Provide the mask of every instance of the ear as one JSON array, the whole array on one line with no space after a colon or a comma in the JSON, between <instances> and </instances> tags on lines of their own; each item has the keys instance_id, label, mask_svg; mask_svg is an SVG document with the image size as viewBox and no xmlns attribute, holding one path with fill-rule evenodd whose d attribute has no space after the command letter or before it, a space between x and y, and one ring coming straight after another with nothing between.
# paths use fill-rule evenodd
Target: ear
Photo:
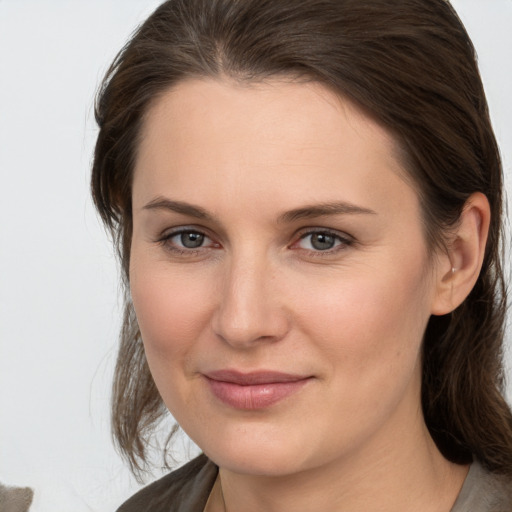
<instances>
[{"instance_id":1,"label":"ear","mask_svg":"<svg viewBox=\"0 0 512 512\"><path fill-rule=\"evenodd\" d=\"M436 292L431 313L435 315L443 315L449 313L458 307L470 293L478 278L483 262L490 221L490 208L488 200L484 194L478 192L471 195L466 202L460 217L459 223L451 237L445 253L438 255L437 281Z\"/></svg>"}]
</instances>

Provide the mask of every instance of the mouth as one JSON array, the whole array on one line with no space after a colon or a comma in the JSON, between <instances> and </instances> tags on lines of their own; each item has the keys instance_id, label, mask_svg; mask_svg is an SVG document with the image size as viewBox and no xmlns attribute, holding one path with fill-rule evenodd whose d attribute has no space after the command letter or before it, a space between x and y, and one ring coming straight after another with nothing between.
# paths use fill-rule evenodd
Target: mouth
<instances>
[{"instance_id":1,"label":"mouth","mask_svg":"<svg viewBox=\"0 0 512 512\"><path fill-rule=\"evenodd\" d=\"M260 371L245 373L233 370L221 370L211 372L204 375L206 380L213 395L224 404L236 409L249 410L265 409L289 397L297 392L313 378L310 376L298 375L269 371Z\"/></svg>"}]
</instances>

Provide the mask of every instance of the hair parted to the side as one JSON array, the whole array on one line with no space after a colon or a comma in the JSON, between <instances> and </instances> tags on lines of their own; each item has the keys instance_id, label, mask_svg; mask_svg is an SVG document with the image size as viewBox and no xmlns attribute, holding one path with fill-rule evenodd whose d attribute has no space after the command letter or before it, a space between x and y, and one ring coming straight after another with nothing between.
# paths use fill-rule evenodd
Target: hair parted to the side
<instances>
[{"instance_id":1,"label":"hair parted to the side","mask_svg":"<svg viewBox=\"0 0 512 512\"><path fill-rule=\"evenodd\" d=\"M275 76L319 81L360 106L393 134L403 153L403 165L421 200L426 236L431 248L442 250L444 233L456 224L467 198L477 190L485 194L490 202L492 218L484 262L477 284L465 302L450 315L430 318L424 341L422 400L426 423L441 452L453 462L468 463L475 457L489 470L512 475L512 414L503 396L504 380L502 361L506 297L502 265L502 168L471 41L452 7L447 0L170 0L161 5L138 30L110 67L97 98L96 117L100 129L95 150L92 177L92 189L96 207L117 244L126 286L125 313L113 388L112 417L114 438L135 472L146 467L148 444L156 424L166 412L149 371L129 294L129 263L132 228L131 183L143 117L152 102L177 82L193 77L226 77L240 81L261 81Z\"/></svg>"}]
</instances>

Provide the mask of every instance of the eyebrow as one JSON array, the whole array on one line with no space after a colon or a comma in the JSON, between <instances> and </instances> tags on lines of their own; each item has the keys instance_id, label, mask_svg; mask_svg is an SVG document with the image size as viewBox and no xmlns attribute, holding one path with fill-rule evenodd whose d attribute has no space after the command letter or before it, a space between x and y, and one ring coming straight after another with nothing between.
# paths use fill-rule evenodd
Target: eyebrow
<instances>
[{"instance_id":1,"label":"eyebrow","mask_svg":"<svg viewBox=\"0 0 512 512\"><path fill-rule=\"evenodd\" d=\"M362 214L369 215L378 215L375 211L368 208L361 207L347 202L330 202L305 206L285 212L278 217L278 223L290 223L299 220L331 215L358 215ZM166 198L158 197L148 203L142 208L145 210L167 210L204 220L213 221L214 217L201 207L186 202L171 200Z\"/></svg>"},{"instance_id":2,"label":"eyebrow","mask_svg":"<svg viewBox=\"0 0 512 512\"><path fill-rule=\"evenodd\" d=\"M307 219L331 215L358 215L362 214L371 215L377 215L377 213L373 210L355 205L347 202L330 202L328 203L324 203L306 206L291 210L284 213L278 218L278 223L288 223L303 219Z\"/></svg>"},{"instance_id":3,"label":"eyebrow","mask_svg":"<svg viewBox=\"0 0 512 512\"><path fill-rule=\"evenodd\" d=\"M145 210L167 210L204 220L213 220L213 217L204 209L186 202L172 200L159 197L146 204L143 208Z\"/></svg>"}]
</instances>

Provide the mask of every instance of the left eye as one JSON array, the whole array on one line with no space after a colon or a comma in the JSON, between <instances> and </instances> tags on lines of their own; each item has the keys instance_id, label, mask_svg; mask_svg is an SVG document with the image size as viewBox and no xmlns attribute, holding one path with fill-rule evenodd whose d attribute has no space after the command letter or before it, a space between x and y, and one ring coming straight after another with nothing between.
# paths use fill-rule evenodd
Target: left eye
<instances>
[{"instance_id":1,"label":"left eye","mask_svg":"<svg viewBox=\"0 0 512 512\"><path fill-rule=\"evenodd\" d=\"M317 251L327 251L335 248L343 243L347 244L348 242L337 235L327 232L316 232L312 233L309 233L301 237L298 243L298 246L303 249Z\"/></svg>"}]
</instances>

